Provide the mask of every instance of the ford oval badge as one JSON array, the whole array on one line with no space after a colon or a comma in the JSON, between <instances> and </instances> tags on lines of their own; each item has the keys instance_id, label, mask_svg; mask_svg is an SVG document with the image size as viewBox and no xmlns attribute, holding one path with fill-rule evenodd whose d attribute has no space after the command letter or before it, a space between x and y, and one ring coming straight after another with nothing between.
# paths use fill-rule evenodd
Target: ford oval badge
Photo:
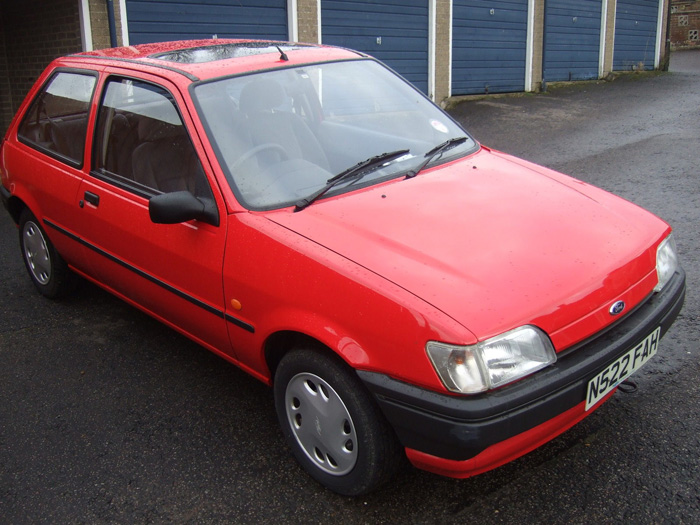
<instances>
[{"instance_id":1,"label":"ford oval badge","mask_svg":"<svg viewBox=\"0 0 700 525\"><path fill-rule=\"evenodd\" d=\"M625 302L623 301L617 301L611 306L609 311L611 315L615 316L618 315L623 312L626 306Z\"/></svg>"}]
</instances>

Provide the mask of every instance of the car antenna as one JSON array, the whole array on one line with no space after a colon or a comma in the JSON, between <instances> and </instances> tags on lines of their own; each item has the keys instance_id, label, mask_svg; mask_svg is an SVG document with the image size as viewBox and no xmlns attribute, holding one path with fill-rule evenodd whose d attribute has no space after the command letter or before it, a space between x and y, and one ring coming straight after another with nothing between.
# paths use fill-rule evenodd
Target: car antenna
<instances>
[{"instance_id":1,"label":"car antenna","mask_svg":"<svg viewBox=\"0 0 700 525\"><path fill-rule=\"evenodd\" d=\"M275 46L280 53L280 59L284 61L289 61L289 58L279 46Z\"/></svg>"}]
</instances>

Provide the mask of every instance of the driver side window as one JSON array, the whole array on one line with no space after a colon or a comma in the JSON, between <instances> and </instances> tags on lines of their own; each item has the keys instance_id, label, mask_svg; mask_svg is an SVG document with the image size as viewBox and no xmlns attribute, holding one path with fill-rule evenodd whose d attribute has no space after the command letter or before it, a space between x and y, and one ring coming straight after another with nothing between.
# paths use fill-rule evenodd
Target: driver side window
<instances>
[{"instance_id":1,"label":"driver side window","mask_svg":"<svg viewBox=\"0 0 700 525\"><path fill-rule=\"evenodd\" d=\"M114 78L107 82L98 117L95 146L94 165L97 175L145 197L177 191L188 191L198 197L211 198L211 191L207 183L201 164L171 95L167 90L149 83L123 78Z\"/></svg>"}]
</instances>

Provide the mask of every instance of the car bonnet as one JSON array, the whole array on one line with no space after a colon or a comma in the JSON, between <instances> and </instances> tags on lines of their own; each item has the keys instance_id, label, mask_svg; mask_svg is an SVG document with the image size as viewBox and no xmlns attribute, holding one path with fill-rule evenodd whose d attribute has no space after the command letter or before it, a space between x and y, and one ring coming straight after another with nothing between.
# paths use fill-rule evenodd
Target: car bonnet
<instances>
[{"instance_id":1,"label":"car bonnet","mask_svg":"<svg viewBox=\"0 0 700 525\"><path fill-rule=\"evenodd\" d=\"M558 351L582 339L614 321L608 311L609 304L623 298L631 307L646 297L656 283L655 249L669 228L661 219L622 199L553 171L483 148L475 155L429 170L411 180L399 180L323 200L297 213L287 210L269 213L267 218L330 249L398 285L460 322L481 340L524 324L535 324L549 333Z\"/></svg>"}]
</instances>

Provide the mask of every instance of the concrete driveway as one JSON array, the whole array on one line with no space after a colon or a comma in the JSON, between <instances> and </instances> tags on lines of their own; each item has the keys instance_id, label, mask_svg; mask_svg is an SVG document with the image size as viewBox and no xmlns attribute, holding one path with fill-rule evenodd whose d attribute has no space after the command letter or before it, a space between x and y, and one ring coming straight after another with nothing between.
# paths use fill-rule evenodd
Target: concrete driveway
<instances>
[{"instance_id":1,"label":"concrete driveway","mask_svg":"<svg viewBox=\"0 0 700 525\"><path fill-rule=\"evenodd\" d=\"M35 292L20 259L16 230L8 215L0 212L0 522L16 524L29 523L262 522L319 523L696 523L700 521L700 365L698 360L700 259L700 51L674 53L671 73L623 77L613 82L586 83L552 90L547 94L471 100L453 107L450 112L485 144L571 174L620 195L660 215L672 224L689 282L685 309L663 341L658 355L634 377L640 387L634 395L618 393L596 413L554 441L515 462L475 478L457 481L410 469L389 486L365 498L348 499L324 490L303 473L285 448L275 418L271 393L249 376L92 285L83 284L71 298L60 302L46 301Z\"/></svg>"}]
</instances>

